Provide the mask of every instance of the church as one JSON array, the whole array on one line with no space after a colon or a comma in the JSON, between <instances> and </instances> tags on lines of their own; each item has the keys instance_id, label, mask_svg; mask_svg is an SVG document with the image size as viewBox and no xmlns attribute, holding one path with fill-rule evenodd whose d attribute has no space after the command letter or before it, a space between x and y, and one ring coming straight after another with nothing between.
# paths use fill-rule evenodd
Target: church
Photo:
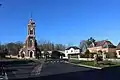
<instances>
[{"instance_id":1,"label":"church","mask_svg":"<svg viewBox=\"0 0 120 80\"><path fill-rule=\"evenodd\" d=\"M20 49L19 53L19 57L22 58L35 58L35 57L37 53L37 43L35 33L35 23L32 18L29 20L29 22L27 26L27 35L26 40L24 46Z\"/></svg>"}]
</instances>

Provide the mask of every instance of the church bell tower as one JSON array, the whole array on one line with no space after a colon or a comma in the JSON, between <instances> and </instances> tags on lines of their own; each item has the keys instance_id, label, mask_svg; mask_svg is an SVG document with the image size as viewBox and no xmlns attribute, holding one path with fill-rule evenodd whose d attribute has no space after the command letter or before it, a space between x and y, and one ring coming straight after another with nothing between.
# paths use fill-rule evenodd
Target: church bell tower
<instances>
[{"instance_id":1,"label":"church bell tower","mask_svg":"<svg viewBox=\"0 0 120 80\"><path fill-rule=\"evenodd\" d=\"M24 45L23 48L20 49L19 54L22 58L35 58L36 52L37 52L36 49L36 41L35 36L36 38L35 33L35 23L32 18L29 20L29 22L27 26L27 37Z\"/></svg>"},{"instance_id":2,"label":"church bell tower","mask_svg":"<svg viewBox=\"0 0 120 80\"><path fill-rule=\"evenodd\" d=\"M25 52L27 52L29 57L32 58L36 57L35 56L36 51L35 42L35 23L32 18L31 18L28 24L28 33L26 43L26 47L27 51Z\"/></svg>"}]
</instances>

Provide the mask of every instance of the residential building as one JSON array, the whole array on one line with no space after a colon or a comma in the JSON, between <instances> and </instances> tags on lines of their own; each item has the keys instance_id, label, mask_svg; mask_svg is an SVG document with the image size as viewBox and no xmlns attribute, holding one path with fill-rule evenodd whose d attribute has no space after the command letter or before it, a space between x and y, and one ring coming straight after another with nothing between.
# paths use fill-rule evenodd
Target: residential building
<instances>
[{"instance_id":1,"label":"residential building","mask_svg":"<svg viewBox=\"0 0 120 80\"><path fill-rule=\"evenodd\" d=\"M72 47L67 47L69 48L65 49L65 57L68 57L69 54L79 54L80 52L80 48L79 48L75 46L70 46Z\"/></svg>"},{"instance_id":2,"label":"residential building","mask_svg":"<svg viewBox=\"0 0 120 80\"><path fill-rule=\"evenodd\" d=\"M99 51L100 50L104 52L108 52L112 53L116 52L116 46L113 45L110 41L106 40L101 40L103 41L99 41L95 42L92 44L87 48L91 53L95 53Z\"/></svg>"},{"instance_id":3,"label":"residential building","mask_svg":"<svg viewBox=\"0 0 120 80\"><path fill-rule=\"evenodd\" d=\"M116 48L117 58L120 58L120 43L119 43Z\"/></svg>"}]
</instances>

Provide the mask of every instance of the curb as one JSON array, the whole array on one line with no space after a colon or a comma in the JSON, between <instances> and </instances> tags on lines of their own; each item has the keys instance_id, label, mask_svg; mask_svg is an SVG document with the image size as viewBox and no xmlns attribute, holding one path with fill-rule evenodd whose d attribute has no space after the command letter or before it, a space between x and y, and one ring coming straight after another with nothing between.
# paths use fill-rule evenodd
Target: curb
<instances>
[{"instance_id":1,"label":"curb","mask_svg":"<svg viewBox=\"0 0 120 80\"><path fill-rule=\"evenodd\" d=\"M79 65L77 64L72 63L68 62L64 62L67 63L74 65L86 67L90 68L99 69L103 69L101 67L97 67L91 66L80 64Z\"/></svg>"},{"instance_id":2,"label":"curb","mask_svg":"<svg viewBox=\"0 0 120 80\"><path fill-rule=\"evenodd\" d=\"M80 64L78 65L81 66L92 68L97 69L103 69L101 67L97 67L91 66Z\"/></svg>"}]
</instances>

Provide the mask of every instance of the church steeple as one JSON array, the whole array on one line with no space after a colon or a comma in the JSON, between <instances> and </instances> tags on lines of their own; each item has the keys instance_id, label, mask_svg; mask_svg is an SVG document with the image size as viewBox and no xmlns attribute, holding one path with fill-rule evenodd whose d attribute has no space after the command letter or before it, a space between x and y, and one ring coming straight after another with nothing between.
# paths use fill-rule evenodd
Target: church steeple
<instances>
[{"instance_id":1,"label":"church steeple","mask_svg":"<svg viewBox=\"0 0 120 80\"><path fill-rule=\"evenodd\" d=\"M32 18L29 20L28 27L28 36L35 36L35 23Z\"/></svg>"},{"instance_id":2,"label":"church steeple","mask_svg":"<svg viewBox=\"0 0 120 80\"><path fill-rule=\"evenodd\" d=\"M27 33L27 38L25 44L25 48L24 46L22 50L21 48L20 54L23 54L23 52L25 56L31 58L35 58L36 52L36 44L35 40L36 42L35 35L35 23L32 18L32 15L31 18L30 18L27 26L28 28L27 29L28 35ZM22 52L21 53L21 51L22 51Z\"/></svg>"},{"instance_id":3,"label":"church steeple","mask_svg":"<svg viewBox=\"0 0 120 80\"><path fill-rule=\"evenodd\" d=\"M28 24L29 25L34 25L35 24L35 23L31 17ZM34 27L35 27L36 26L34 26Z\"/></svg>"},{"instance_id":4,"label":"church steeple","mask_svg":"<svg viewBox=\"0 0 120 80\"><path fill-rule=\"evenodd\" d=\"M28 25L35 24L34 20L33 22L32 12L31 11L29 23Z\"/></svg>"}]
</instances>

